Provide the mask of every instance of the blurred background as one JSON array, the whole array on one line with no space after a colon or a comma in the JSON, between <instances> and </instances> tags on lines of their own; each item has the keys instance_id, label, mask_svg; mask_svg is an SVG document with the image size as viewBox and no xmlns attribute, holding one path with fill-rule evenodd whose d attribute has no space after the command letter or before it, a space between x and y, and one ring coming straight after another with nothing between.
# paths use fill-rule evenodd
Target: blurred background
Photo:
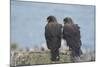
<instances>
[{"instance_id":1,"label":"blurred background","mask_svg":"<svg viewBox=\"0 0 100 67\"><path fill-rule=\"evenodd\" d=\"M72 18L75 24L78 24L80 27L81 35L82 45L82 49L84 53L88 52L94 56L95 48L95 6L91 5L82 5L66 4L59 4L47 3L43 3L27 1L28 2L24 1L11 0L11 52L14 56L13 50L14 51L17 53L24 54L22 53L27 51L32 52L40 52L41 50L49 52L49 51L46 46L46 43L44 35L45 25L47 24L46 19L49 15L52 15L56 17L59 23L63 24L63 18L64 18L68 16ZM64 40L62 38L62 42L61 51L66 53L66 50L69 48L64 44L66 44ZM36 64L38 63L33 63ZM65 62L64 60L63 62ZM42 64L41 62L40 64Z\"/></svg>"}]
</instances>

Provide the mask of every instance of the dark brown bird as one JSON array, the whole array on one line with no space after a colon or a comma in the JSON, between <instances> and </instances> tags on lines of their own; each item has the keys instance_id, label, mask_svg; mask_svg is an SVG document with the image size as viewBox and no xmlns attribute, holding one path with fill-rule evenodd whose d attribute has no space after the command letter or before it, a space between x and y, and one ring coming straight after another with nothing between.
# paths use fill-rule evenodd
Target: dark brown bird
<instances>
[{"instance_id":1,"label":"dark brown bird","mask_svg":"<svg viewBox=\"0 0 100 67\"><path fill-rule=\"evenodd\" d=\"M64 20L63 34L63 38L67 41L67 44L72 51L72 55L75 57L77 57L81 55L82 54L81 47L81 43L82 45L81 41L80 28L77 24L74 24L72 19L70 17L66 17Z\"/></svg>"},{"instance_id":2,"label":"dark brown bird","mask_svg":"<svg viewBox=\"0 0 100 67\"><path fill-rule=\"evenodd\" d=\"M45 27L45 37L48 49L50 49L51 53L51 60L53 61L60 60L56 58L60 57L59 56L59 49L61 45L61 33L62 25L58 23L55 17L53 16L49 16L47 19L48 22L46 26Z\"/></svg>"}]
</instances>

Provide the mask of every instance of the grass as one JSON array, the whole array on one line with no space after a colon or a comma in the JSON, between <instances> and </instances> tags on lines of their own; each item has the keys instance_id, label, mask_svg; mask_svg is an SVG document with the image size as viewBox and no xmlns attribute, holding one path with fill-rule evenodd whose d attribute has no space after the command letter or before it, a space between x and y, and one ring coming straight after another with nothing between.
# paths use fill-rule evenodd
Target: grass
<instances>
[{"instance_id":1,"label":"grass","mask_svg":"<svg viewBox=\"0 0 100 67\"><path fill-rule=\"evenodd\" d=\"M53 62L50 60L51 56L50 58L50 53L38 53L32 52L34 53L29 53L28 56L29 57L24 59L26 60L22 61L22 59L21 59L17 61L16 60L16 65L34 65L47 64L58 63L62 63L67 62L65 63L69 62L67 63L72 62L70 60L70 56L69 56L65 54L60 53L60 61L54 62Z\"/></svg>"},{"instance_id":2,"label":"grass","mask_svg":"<svg viewBox=\"0 0 100 67\"><path fill-rule=\"evenodd\" d=\"M56 62L52 62L50 59L50 53L48 52L34 52L30 53L23 53L25 54L24 57L25 55L24 59L26 60L22 61L22 59L17 60L19 61L15 60L16 62L16 66L26 66L29 65L27 66L34 65L39 65L50 64L63 63L68 63L72 62L69 54L64 53L60 53L60 60ZM83 55L83 58L85 58L87 57ZM84 59L83 61L85 61ZM68 52L67 51L67 53L68 53Z\"/></svg>"}]
</instances>

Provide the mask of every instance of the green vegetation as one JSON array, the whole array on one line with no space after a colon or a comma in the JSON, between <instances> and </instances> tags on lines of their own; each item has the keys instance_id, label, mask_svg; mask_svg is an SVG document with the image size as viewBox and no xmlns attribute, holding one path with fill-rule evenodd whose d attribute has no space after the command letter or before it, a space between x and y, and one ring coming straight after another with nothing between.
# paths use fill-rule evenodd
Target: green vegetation
<instances>
[{"instance_id":1,"label":"green vegetation","mask_svg":"<svg viewBox=\"0 0 100 67\"><path fill-rule=\"evenodd\" d=\"M18 47L19 46L15 43L14 43L12 44L11 45L11 50L16 50Z\"/></svg>"},{"instance_id":2,"label":"green vegetation","mask_svg":"<svg viewBox=\"0 0 100 67\"><path fill-rule=\"evenodd\" d=\"M22 57L22 60L21 57L18 61L18 59L14 62L16 62L16 65L34 65L47 64L58 63L62 63L66 62L67 63L72 62L70 60L70 56L62 53L60 53L60 61L52 62L50 59L50 53L48 52L46 53L42 52L44 53L40 52L42 53L38 52L31 52L33 53L28 53L24 55L24 62Z\"/></svg>"},{"instance_id":3,"label":"green vegetation","mask_svg":"<svg viewBox=\"0 0 100 67\"><path fill-rule=\"evenodd\" d=\"M35 48L34 50L30 51L30 49L26 48L26 50L20 49L16 43L12 43L14 44L11 44L11 66L24 66L29 65L27 66L31 65L35 65L48 64L52 64L56 63L54 64L59 63L68 63L72 62L71 59L70 55L70 51L68 50L63 51L65 52L60 52L60 60L55 62L53 60L53 62L49 59L51 58L50 53L49 51L44 49L45 48L41 48L39 52L39 49L37 48L38 49ZM80 62L83 61L81 62L90 61L95 61L95 52L89 51L91 52L87 52L83 54L80 58L79 62Z\"/></svg>"}]
</instances>

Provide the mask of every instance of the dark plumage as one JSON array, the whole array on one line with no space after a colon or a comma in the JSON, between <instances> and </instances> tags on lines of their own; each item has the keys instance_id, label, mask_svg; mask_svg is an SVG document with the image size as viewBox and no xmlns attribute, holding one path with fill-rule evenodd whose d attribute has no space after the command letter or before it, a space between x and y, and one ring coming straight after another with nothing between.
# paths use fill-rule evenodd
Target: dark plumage
<instances>
[{"instance_id":1,"label":"dark plumage","mask_svg":"<svg viewBox=\"0 0 100 67\"><path fill-rule=\"evenodd\" d=\"M68 17L69 18L65 18L64 21L63 33L63 37L67 42L67 44L72 51L73 52L73 56L80 56L82 52L81 49L81 43L82 45L81 40L80 31L80 27L76 24L73 23L72 19Z\"/></svg>"},{"instance_id":2,"label":"dark plumage","mask_svg":"<svg viewBox=\"0 0 100 67\"><path fill-rule=\"evenodd\" d=\"M52 57L55 59L59 54L59 49L61 45L61 31L62 25L57 23L57 21L55 17L53 16L49 16L47 19L48 22L46 26L45 27L45 37L48 49L52 50L51 51ZM57 54L57 55L56 56L56 54Z\"/></svg>"}]
</instances>

